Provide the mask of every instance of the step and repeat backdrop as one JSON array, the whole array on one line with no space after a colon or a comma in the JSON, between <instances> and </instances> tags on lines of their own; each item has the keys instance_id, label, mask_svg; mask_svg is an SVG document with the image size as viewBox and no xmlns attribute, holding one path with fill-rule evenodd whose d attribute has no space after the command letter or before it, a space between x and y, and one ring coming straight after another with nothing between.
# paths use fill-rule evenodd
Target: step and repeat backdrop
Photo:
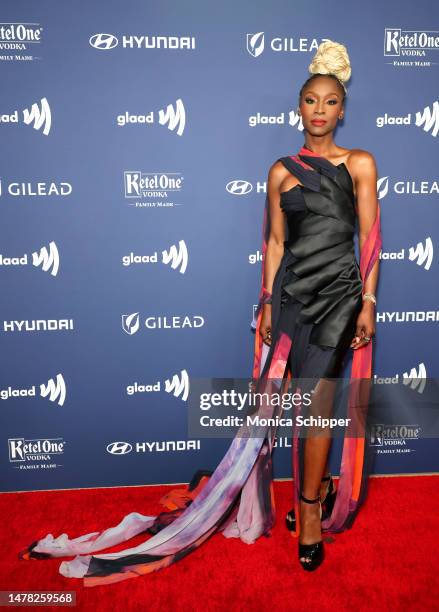
<instances>
[{"instance_id":1,"label":"step and repeat backdrop","mask_svg":"<svg viewBox=\"0 0 439 612\"><path fill-rule=\"evenodd\" d=\"M3 0L0 10L0 131L2 150L0 181L0 335L0 491L188 482L197 468L214 469L231 440L188 438L187 399L191 378L251 377L254 337L251 322L260 287L262 223L268 169L279 156L296 154L306 138L297 112L298 94L317 46L327 38L347 45L352 65L345 116L334 135L337 145L368 150L375 156L378 169L377 196L381 204L383 241L377 311L374 369L377 382L405 381L420 395L427 379L439 376L438 337L438 291L439 177L437 159L439 123L439 6L433 1L403 6L395 0L358 6L346 0L337 3L276 0L271 3L130 1ZM438 471L437 443L413 416L413 423L392 424L370 440L375 473L412 473ZM291 438L278 437L274 459L275 477L291 477ZM338 474L340 445L334 441L331 468Z\"/></svg>"}]
</instances>

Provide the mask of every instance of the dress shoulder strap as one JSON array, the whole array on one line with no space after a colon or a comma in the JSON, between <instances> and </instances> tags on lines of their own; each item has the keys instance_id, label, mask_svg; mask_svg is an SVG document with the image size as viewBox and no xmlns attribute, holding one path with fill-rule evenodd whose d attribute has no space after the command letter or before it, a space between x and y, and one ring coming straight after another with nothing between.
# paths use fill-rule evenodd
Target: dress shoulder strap
<instances>
[{"instance_id":1,"label":"dress shoulder strap","mask_svg":"<svg viewBox=\"0 0 439 612\"><path fill-rule=\"evenodd\" d=\"M281 162L289 171L292 174L306 187L315 191L320 191L321 177L320 173L310 166L306 164L298 158L291 156L284 156L276 160Z\"/></svg>"}]
</instances>

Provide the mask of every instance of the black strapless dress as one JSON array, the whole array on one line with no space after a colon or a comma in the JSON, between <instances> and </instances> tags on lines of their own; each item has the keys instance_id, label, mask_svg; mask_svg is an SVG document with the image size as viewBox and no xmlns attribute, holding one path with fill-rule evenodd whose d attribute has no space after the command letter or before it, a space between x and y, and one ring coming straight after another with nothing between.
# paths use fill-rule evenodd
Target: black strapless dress
<instances>
[{"instance_id":1,"label":"black strapless dress","mask_svg":"<svg viewBox=\"0 0 439 612\"><path fill-rule=\"evenodd\" d=\"M362 281L353 243L356 215L352 179L344 163L336 166L324 158L299 155L312 169L307 169L289 156L279 158L285 167L303 183L282 193L280 204L285 213L288 237L284 244L284 254L273 283L272 294L272 344L266 359L263 374L267 371L271 362L272 352L279 334L283 332L291 338L294 349L289 356L292 377L338 377L340 373L355 331L356 319L362 306Z\"/></svg>"}]
</instances>

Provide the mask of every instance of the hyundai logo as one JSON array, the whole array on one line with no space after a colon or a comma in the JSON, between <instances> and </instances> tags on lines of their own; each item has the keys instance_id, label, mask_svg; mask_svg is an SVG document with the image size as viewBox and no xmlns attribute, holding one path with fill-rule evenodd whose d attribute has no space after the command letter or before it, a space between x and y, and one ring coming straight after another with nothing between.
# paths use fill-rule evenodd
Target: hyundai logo
<instances>
[{"instance_id":1,"label":"hyundai logo","mask_svg":"<svg viewBox=\"0 0 439 612\"><path fill-rule=\"evenodd\" d=\"M107 445L106 449L110 454L121 455L127 454L132 451L132 446L131 444L127 442L117 441L118 442L114 442Z\"/></svg>"},{"instance_id":2,"label":"hyundai logo","mask_svg":"<svg viewBox=\"0 0 439 612\"><path fill-rule=\"evenodd\" d=\"M118 45L118 41L117 37L111 34L100 33L94 35L90 37L89 41L90 45L97 49L102 50L108 50L113 48Z\"/></svg>"}]
</instances>

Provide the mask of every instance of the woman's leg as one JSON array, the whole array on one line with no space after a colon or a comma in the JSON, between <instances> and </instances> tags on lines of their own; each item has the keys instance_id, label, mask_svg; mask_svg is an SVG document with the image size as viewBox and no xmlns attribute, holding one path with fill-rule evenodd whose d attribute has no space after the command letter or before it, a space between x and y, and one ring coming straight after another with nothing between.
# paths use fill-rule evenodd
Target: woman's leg
<instances>
[{"instance_id":1,"label":"woman's leg","mask_svg":"<svg viewBox=\"0 0 439 612\"><path fill-rule=\"evenodd\" d=\"M326 491L327 484L321 482L322 477L326 475L329 450L331 443L330 429L312 426L308 426L306 433L306 438L304 442L304 462L302 492L307 499L314 499L320 494L322 499ZM309 544L319 541L321 537L320 504L309 504L300 500L300 532L299 541L304 544ZM331 416L336 385L335 381L320 379L313 394L313 398L307 416L327 418Z\"/></svg>"}]
</instances>

